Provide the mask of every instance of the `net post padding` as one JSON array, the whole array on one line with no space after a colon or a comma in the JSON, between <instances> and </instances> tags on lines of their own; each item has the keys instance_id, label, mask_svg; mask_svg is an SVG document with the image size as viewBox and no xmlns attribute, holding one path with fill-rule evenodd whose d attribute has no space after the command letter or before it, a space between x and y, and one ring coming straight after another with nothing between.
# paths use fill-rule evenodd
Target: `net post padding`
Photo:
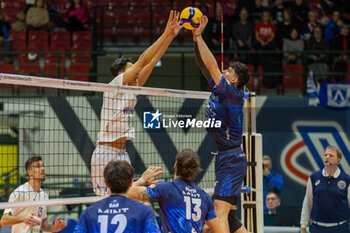
<instances>
[{"instance_id":1,"label":"net post padding","mask_svg":"<svg viewBox=\"0 0 350 233\"><path fill-rule=\"evenodd\" d=\"M176 90L172 89L143 87L122 85L122 86L91 82L76 81L61 79L46 78L40 77L21 75L16 75L10 74L0 73L0 83L6 84L10 84L41 87L74 90L86 91L105 92L112 92L129 93L131 92L136 95L150 95L157 96L176 97L187 98L204 99L208 99L210 95L210 92L194 91Z\"/></svg>"},{"instance_id":2,"label":"net post padding","mask_svg":"<svg viewBox=\"0 0 350 233\"><path fill-rule=\"evenodd\" d=\"M245 102L244 111L244 122L245 132L243 136L243 149L247 156L248 166L246 176L243 183L251 188L251 192L247 194L241 194L241 198L242 204L241 208L242 222L248 232L258 233L263 231L263 195L262 172L262 135L256 133L255 98L254 92Z\"/></svg>"}]
</instances>

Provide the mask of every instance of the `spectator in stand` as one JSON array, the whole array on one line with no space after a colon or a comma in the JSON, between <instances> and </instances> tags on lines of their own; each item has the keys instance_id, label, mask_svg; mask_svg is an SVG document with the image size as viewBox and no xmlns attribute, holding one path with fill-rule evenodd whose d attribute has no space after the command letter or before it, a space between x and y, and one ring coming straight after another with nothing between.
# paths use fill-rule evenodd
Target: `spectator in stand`
<instances>
[{"instance_id":1,"label":"spectator in stand","mask_svg":"<svg viewBox=\"0 0 350 233\"><path fill-rule=\"evenodd\" d=\"M342 21L340 18L340 12L338 11L334 11L332 15L332 17L325 26L324 29L324 36L326 40L332 40L340 33L341 29Z\"/></svg>"},{"instance_id":2,"label":"spectator in stand","mask_svg":"<svg viewBox=\"0 0 350 233\"><path fill-rule=\"evenodd\" d=\"M275 39L275 26L273 23L272 18L269 11L263 11L262 18L261 22L257 23L254 29L255 34L254 49L262 51L271 51L275 50L276 46ZM276 60L276 56L274 54L262 53L260 55L260 64L262 65L264 72L274 72L274 64ZM275 87L276 83L276 76L264 75L263 82L265 86L271 88Z\"/></svg>"},{"instance_id":3,"label":"spectator in stand","mask_svg":"<svg viewBox=\"0 0 350 233\"><path fill-rule=\"evenodd\" d=\"M292 29L296 27L296 26L293 21L293 17L292 13L290 9L287 9L283 10L283 22L277 24L276 29L276 39L277 47L280 49L282 49L283 41L286 39L290 38L290 33Z\"/></svg>"},{"instance_id":4,"label":"spectator in stand","mask_svg":"<svg viewBox=\"0 0 350 233\"><path fill-rule=\"evenodd\" d=\"M24 14L26 14L30 7L34 6L35 2L35 0L25 0L26 5L24 10Z\"/></svg>"},{"instance_id":5,"label":"spectator in stand","mask_svg":"<svg viewBox=\"0 0 350 233\"><path fill-rule=\"evenodd\" d=\"M3 19L3 16L0 12L0 46L2 47L2 51L0 57L1 58L0 62L7 63L12 63L12 59L10 57L8 53L9 52L11 51L11 42L9 32L10 28L10 24Z\"/></svg>"},{"instance_id":6,"label":"spectator in stand","mask_svg":"<svg viewBox=\"0 0 350 233\"><path fill-rule=\"evenodd\" d=\"M303 38L305 40L309 40L311 37L313 33L314 28L317 26L321 27L321 24L317 22L317 12L312 10L308 12L308 23L306 23L303 27L302 31L301 32L301 38Z\"/></svg>"},{"instance_id":7,"label":"spectator in stand","mask_svg":"<svg viewBox=\"0 0 350 233\"><path fill-rule=\"evenodd\" d=\"M71 5L68 11L69 20L68 22L70 29L70 31L80 31L85 30L89 27L88 26L89 17L87 8L82 4L82 0L72 0L71 3Z\"/></svg>"},{"instance_id":8,"label":"spectator in stand","mask_svg":"<svg viewBox=\"0 0 350 233\"><path fill-rule=\"evenodd\" d=\"M271 9L271 14L273 19L275 23L282 23L283 21L283 11L286 9L288 9L287 3L286 3L282 0L275 0L275 3Z\"/></svg>"},{"instance_id":9,"label":"spectator in stand","mask_svg":"<svg viewBox=\"0 0 350 233\"><path fill-rule=\"evenodd\" d=\"M235 19L239 20L240 16L241 15L239 15L242 9L245 8L248 12L249 16L254 5L254 1L252 0L238 0L237 5L235 11L237 13L237 17L236 15Z\"/></svg>"},{"instance_id":10,"label":"spectator in stand","mask_svg":"<svg viewBox=\"0 0 350 233\"><path fill-rule=\"evenodd\" d=\"M273 191L276 193L280 193L282 189L283 185L283 179L282 175L277 173L273 170L272 169L272 164L271 157L267 155L264 155L263 158L263 192L264 208L264 212L268 212L268 208L266 206L265 200L267 196L268 192Z\"/></svg>"},{"instance_id":11,"label":"spectator in stand","mask_svg":"<svg viewBox=\"0 0 350 233\"><path fill-rule=\"evenodd\" d=\"M254 0L254 3L250 13L251 19L251 21L255 24L256 24L261 21L263 11L268 10L262 4L262 0Z\"/></svg>"},{"instance_id":12,"label":"spectator in stand","mask_svg":"<svg viewBox=\"0 0 350 233\"><path fill-rule=\"evenodd\" d=\"M267 210L265 211L264 212L264 226L275 226L276 224L276 220L278 212L278 207L279 207L281 203L281 199L278 193L271 191L267 193L265 201L266 203Z\"/></svg>"},{"instance_id":13,"label":"spectator in stand","mask_svg":"<svg viewBox=\"0 0 350 233\"><path fill-rule=\"evenodd\" d=\"M36 0L34 6L30 7L26 15L26 21L27 29L30 30L45 30L49 29L49 21L50 23L49 13L47 9L45 9L44 2L44 0Z\"/></svg>"},{"instance_id":14,"label":"spectator in stand","mask_svg":"<svg viewBox=\"0 0 350 233\"><path fill-rule=\"evenodd\" d=\"M216 51L220 51L221 49L221 14L223 10L221 3L217 2L216 5L215 12L215 16L210 19L206 27L204 38L210 50ZM232 35L229 31L228 25L229 20L228 20L226 15L224 15L223 25L224 29L224 36L227 35ZM229 39L228 37L224 37L224 48L226 51L229 47Z\"/></svg>"},{"instance_id":15,"label":"spectator in stand","mask_svg":"<svg viewBox=\"0 0 350 233\"><path fill-rule=\"evenodd\" d=\"M326 75L329 71L327 64L328 62L328 55L325 53L320 52L323 51L327 51L330 49L329 44L329 42L323 38L322 29L320 26L316 26L314 29L313 33L313 37L307 42L307 50L312 51L320 51L316 53L310 53L308 54L308 58L309 70L312 70L314 73L314 79L319 82L330 81L330 76Z\"/></svg>"},{"instance_id":16,"label":"spectator in stand","mask_svg":"<svg viewBox=\"0 0 350 233\"><path fill-rule=\"evenodd\" d=\"M330 0L320 0L320 4L324 14L327 15L331 15L334 10L336 10L334 1Z\"/></svg>"},{"instance_id":17,"label":"spectator in stand","mask_svg":"<svg viewBox=\"0 0 350 233\"><path fill-rule=\"evenodd\" d=\"M248 12L246 8L242 8L240 12L240 20L233 25L233 35L232 33L233 41L233 46L234 50L238 51L243 50L247 50L249 51L252 47L252 39L254 32L254 28L253 24L249 21L248 20ZM243 57L247 54L242 54Z\"/></svg>"},{"instance_id":18,"label":"spectator in stand","mask_svg":"<svg viewBox=\"0 0 350 233\"><path fill-rule=\"evenodd\" d=\"M60 13L54 0L46 0L47 9L49 12L49 16L51 21L54 25L55 26L60 28L64 28L65 30L69 30L69 26L66 21L62 18Z\"/></svg>"},{"instance_id":19,"label":"spectator in stand","mask_svg":"<svg viewBox=\"0 0 350 233\"><path fill-rule=\"evenodd\" d=\"M304 25L307 23L308 19L308 13L310 10L310 9L307 4L304 0L294 0L292 3L292 4L291 8L294 15L294 17L293 17L296 24L297 26L298 24L298 31L300 32L302 29L303 25Z\"/></svg>"},{"instance_id":20,"label":"spectator in stand","mask_svg":"<svg viewBox=\"0 0 350 233\"><path fill-rule=\"evenodd\" d=\"M283 63L286 64L301 64L302 62L302 53L304 50L304 42L299 36L298 30L295 28L293 28L290 33L290 37L289 38L284 40L283 43L283 56L284 54Z\"/></svg>"},{"instance_id":21,"label":"spectator in stand","mask_svg":"<svg viewBox=\"0 0 350 233\"><path fill-rule=\"evenodd\" d=\"M350 50L350 43L349 26L345 25L343 25L340 32L340 35L333 39L331 48L334 50L340 51L344 51L345 52L341 53L334 57L334 72L340 72L344 73L347 71L347 67L350 63L349 48ZM337 82L344 81L345 77L344 75L335 75L334 78Z\"/></svg>"}]
</instances>

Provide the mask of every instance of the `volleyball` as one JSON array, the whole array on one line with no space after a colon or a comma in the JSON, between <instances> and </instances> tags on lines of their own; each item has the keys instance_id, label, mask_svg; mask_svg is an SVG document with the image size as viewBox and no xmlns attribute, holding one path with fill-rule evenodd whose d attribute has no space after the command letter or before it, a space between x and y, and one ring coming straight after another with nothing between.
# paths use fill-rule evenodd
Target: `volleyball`
<instances>
[{"instance_id":1,"label":"volleyball","mask_svg":"<svg viewBox=\"0 0 350 233\"><path fill-rule=\"evenodd\" d=\"M194 7L188 7L184 9L183 9L180 15L180 20L184 27L185 28L189 30L194 30L199 26L200 18L201 18L203 14L202 13L198 8Z\"/></svg>"}]
</instances>

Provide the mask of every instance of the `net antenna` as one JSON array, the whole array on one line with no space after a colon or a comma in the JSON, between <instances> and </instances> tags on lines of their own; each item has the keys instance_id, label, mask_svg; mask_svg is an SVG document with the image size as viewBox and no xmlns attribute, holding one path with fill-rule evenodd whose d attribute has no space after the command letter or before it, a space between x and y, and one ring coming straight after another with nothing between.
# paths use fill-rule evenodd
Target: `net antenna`
<instances>
[{"instance_id":1,"label":"net antenna","mask_svg":"<svg viewBox=\"0 0 350 233\"><path fill-rule=\"evenodd\" d=\"M224 68L224 47L223 43L224 39L223 34L223 13L221 13L221 72L223 72Z\"/></svg>"},{"instance_id":2,"label":"net antenna","mask_svg":"<svg viewBox=\"0 0 350 233\"><path fill-rule=\"evenodd\" d=\"M243 149L247 156L248 165L247 168L247 173L243 184L251 188L251 192L241 195L242 206L241 204L242 222L248 232L256 233L263 232L263 200L262 167L262 135L257 133L256 132L256 121L255 102L256 98L254 92L245 92L244 115L244 124L243 145Z\"/></svg>"}]
</instances>

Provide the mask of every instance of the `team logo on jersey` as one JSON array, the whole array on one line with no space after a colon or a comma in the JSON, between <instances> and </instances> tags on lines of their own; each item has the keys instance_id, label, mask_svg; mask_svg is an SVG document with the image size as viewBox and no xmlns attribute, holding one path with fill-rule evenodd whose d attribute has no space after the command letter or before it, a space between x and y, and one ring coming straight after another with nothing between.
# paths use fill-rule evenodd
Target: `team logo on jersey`
<instances>
[{"instance_id":1,"label":"team logo on jersey","mask_svg":"<svg viewBox=\"0 0 350 233\"><path fill-rule=\"evenodd\" d=\"M318 180L315 182L315 186L318 186L320 182L320 180Z\"/></svg>"},{"instance_id":2,"label":"team logo on jersey","mask_svg":"<svg viewBox=\"0 0 350 233\"><path fill-rule=\"evenodd\" d=\"M345 181L341 180L339 181L338 181L337 185L339 189L343 190L344 188L345 190L346 185Z\"/></svg>"},{"instance_id":3,"label":"team logo on jersey","mask_svg":"<svg viewBox=\"0 0 350 233\"><path fill-rule=\"evenodd\" d=\"M158 109L156 112L144 112L143 115L143 128L146 129L160 129L161 127L161 114Z\"/></svg>"},{"instance_id":4,"label":"team logo on jersey","mask_svg":"<svg viewBox=\"0 0 350 233\"><path fill-rule=\"evenodd\" d=\"M341 126L336 121L297 121L293 123L292 128L296 138L293 140L283 149L281 157L281 167L290 178L301 184L306 185L309 175L314 171L321 170L324 166L323 160L324 150L328 145L333 145L339 147L344 156L339 167L344 170L349 170L350 152L346 145L350 145L349 140ZM308 161L309 166L305 166L305 160ZM304 160L304 164L300 162Z\"/></svg>"}]
</instances>

